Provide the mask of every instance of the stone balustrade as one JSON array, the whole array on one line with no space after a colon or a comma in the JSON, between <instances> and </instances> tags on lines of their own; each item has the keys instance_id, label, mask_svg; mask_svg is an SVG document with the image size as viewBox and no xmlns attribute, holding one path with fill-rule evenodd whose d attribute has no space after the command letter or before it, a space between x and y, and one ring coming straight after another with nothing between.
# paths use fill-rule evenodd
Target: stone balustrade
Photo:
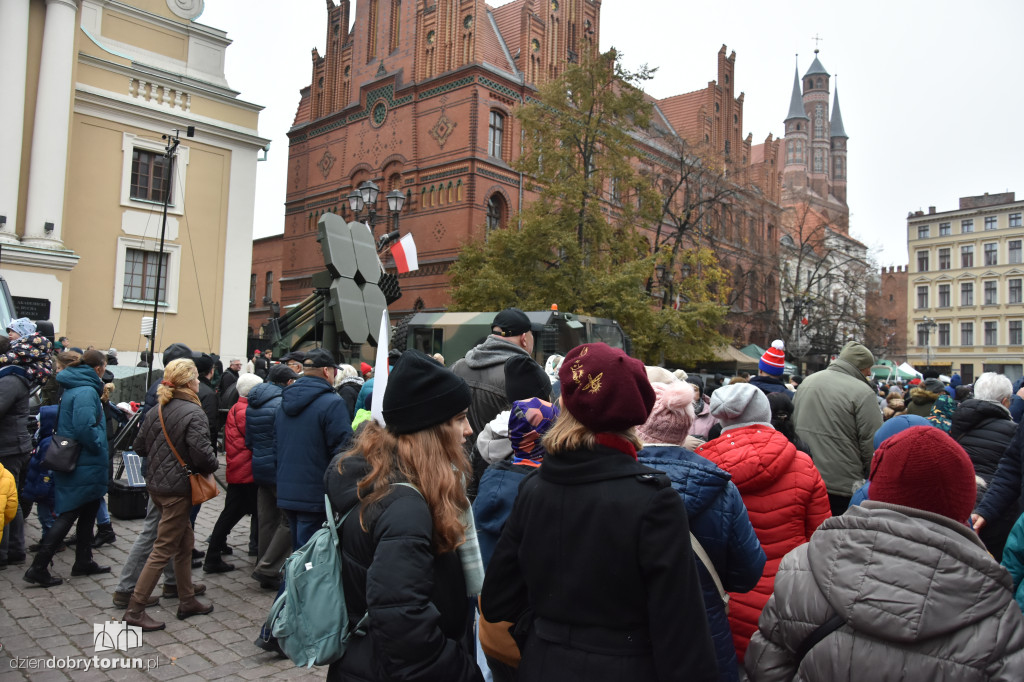
<instances>
[{"instance_id":1,"label":"stone balustrade","mask_svg":"<svg viewBox=\"0 0 1024 682\"><path fill-rule=\"evenodd\" d=\"M129 81L128 91L131 97L156 105L172 108L185 112L189 112L191 107L191 94L178 89L145 81L145 80L133 77Z\"/></svg>"}]
</instances>

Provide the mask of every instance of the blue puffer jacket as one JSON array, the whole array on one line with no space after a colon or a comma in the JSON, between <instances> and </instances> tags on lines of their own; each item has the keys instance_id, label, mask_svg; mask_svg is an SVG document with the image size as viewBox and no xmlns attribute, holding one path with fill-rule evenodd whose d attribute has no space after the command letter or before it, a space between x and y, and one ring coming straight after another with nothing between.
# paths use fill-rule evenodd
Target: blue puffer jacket
<instances>
[{"instance_id":1,"label":"blue puffer jacket","mask_svg":"<svg viewBox=\"0 0 1024 682\"><path fill-rule=\"evenodd\" d=\"M108 450L107 431L100 399L103 386L99 377L91 367L83 365L66 368L57 374L57 381L65 389L60 403L56 434L74 437L81 445L81 452L76 469L70 473L54 472L55 490L55 513L59 514L73 510L106 494L108 487Z\"/></svg>"},{"instance_id":2,"label":"blue puffer jacket","mask_svg":"<svg viewBox=\"0 0 1024 682\"><path fill-rule=\"evenodd\" d=\"M53 472L43 466L42 461L49 446L57 416L58 407L54 405L40 407L39 416L39 425L37 435L38 444L32 455L27 468L25 482L20 494L21 499L47 505L52 509L54 505L54 487Z\"/></svg>"},{"instance_id":3,"label":"blue puffer jacket","mask_svg":"<svg viewBox=\"0 0 1024 682\"><path fill-rule=\"evenodd\" d=\"M249 394L245 418L245 446L252 451L252 467L254 481L260 485L271 486L276 485L277 475L277 454L275 438L275 418L282 401L282 387L273 383L263 383L253 387Z\"/></svg>"},{"instance_id":4,"label":"blue puffer jacket","mask_svg":"<svg viewBox=\"0 0 1024 682\"><path fill-rule=\"evenodd\" d=\"M529 473L536 471L535 467L512 464L510 460L504 460L489 466L482 475L473 507L474 518L484 567L486 569L509 516L518 493L518 486Z\"/></svg>"},{"instance_id":5,"label":"blue puffer jacket","mask_svg":"<svg viewBox=\"0 0 1024 682\"><path fill-rule=\"evenodd\" d=\"M281 509L304 512L321 512L325 511L323 479L328 465L333 456L347 448L352 437L351 420L343 401L325 379L303 376L282 390L281 409L274 423L277 447L277 485L278 505Z\"/></svg>"},{"instance_id":6,"label":"blue puffer jacket","mask_svg":"<svg viewBox=\"0 0 1024 682\"><path fill-rule=\"evenodd\" d=\"M753 588L761 578L766 558L751 524L740 494L729 475L706 459L682 447L671 445L647 445L638 454L638 462L666 473L682 499L688 514L691 532L699 541L711 559L726 592L746 592ZM720 680L734 682L739 679L738 665L730 627L724 605L708 572L698 559L698 568L709 625L716 651Z\"/></svg>"}]
</instances>

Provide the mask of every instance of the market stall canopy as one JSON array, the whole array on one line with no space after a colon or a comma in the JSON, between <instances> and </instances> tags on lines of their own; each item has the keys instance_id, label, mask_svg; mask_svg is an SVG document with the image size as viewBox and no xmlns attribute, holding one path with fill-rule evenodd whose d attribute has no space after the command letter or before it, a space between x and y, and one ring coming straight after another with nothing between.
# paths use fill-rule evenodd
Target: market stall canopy
<instances>
[{"instance_id":1,"label":"market stall canopy","mask_svg":"<svg viewBox=\"0 0 1024 682\"><path fill-rule=\"evenodd\" d=\"M921 376L913 367L906 363L902 365L897 366L894 361L883 359L872 366L872 374L876 379L889 380L894 380L898 379L907 380Z\"/></svg>"}]
</instances>

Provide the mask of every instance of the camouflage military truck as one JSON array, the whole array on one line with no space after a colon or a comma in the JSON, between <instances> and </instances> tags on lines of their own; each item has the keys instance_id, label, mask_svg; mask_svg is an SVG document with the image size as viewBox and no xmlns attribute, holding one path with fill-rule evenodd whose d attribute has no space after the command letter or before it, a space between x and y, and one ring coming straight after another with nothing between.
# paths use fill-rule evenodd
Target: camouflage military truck
<instances>
[{"instance_id":1,"label":"camouflage military truck","mask_svg":"<svg viewBox=\"0 0 1024 682\"><path fill-rule=\"evenodd\" d=\"M318 241L321 245L327 269L312 276L313 293L277 318L270 319L263 327L263 338L269 341L276 357L291 351L322 347L332 352L336 359L358 364L359 360L374 358L382 310L402 296L396 276L383 271L377 256L389 239L397 238L398 232L390 233L374 244L373 235L364 225L354 222L348 223L332 213L325 213L318 222ZM490 334L495 312L466 313L416 313L399 321L392 331L390 345L400 350L415 348L429 354L441 353L451 365ZM581 343L601 341L630 353L632 343L615 320L559 312L553 305L550 311L527 312L535 338L534 356L542 365L552 353L563 355Z\"/></svg>"},{"instance_id":2,"label":"camouflage military truck","mask_svg":"<svg viewBox=\"0 0 1024 682\"><path fill-rule=\"evenodd\" d=\"M451 365L491 333L491 325L497 312L445 312L441 313L416 313L400 324L408 329L404 336L407 348L414 348L428 354L441 353L445 358L446 364ZM600 341L631 354L631 342L619 324L613 320L569 313L563 313L553 309L549 311L527 311L535 338L534 357L542 365L551 354L564 355L579 344Z\"/></svg>"}]
</instances>

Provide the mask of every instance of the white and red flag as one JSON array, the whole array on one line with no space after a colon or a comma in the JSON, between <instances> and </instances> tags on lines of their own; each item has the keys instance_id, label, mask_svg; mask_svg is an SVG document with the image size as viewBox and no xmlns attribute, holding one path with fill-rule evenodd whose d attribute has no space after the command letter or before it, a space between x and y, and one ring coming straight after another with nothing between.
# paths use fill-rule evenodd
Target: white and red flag
<instances>
[{"instance_id":1,"label":"white and red flag","mask_svg":"<svg viewBox=\"0 0 1024 682\"><path fill-rule=\"evenodd\" d=\"M407 233L391 249L391 254L394 260L399 273L404 273L416 270L418 269L418 257L417 250L412 233Z\"/></svg>"}]
</instances>

